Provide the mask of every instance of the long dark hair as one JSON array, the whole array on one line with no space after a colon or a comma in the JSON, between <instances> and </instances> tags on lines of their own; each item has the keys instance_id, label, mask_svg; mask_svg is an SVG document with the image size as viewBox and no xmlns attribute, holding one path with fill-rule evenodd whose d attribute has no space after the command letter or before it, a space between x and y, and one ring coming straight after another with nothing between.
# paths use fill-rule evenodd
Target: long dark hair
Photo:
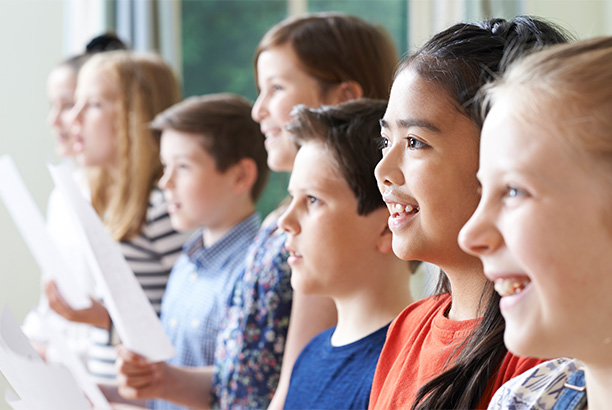
<instances>
[{"instance_id":1,"label":"long dark hair","mask_svg":"<svg viewBox=\"0 0 612 410\"><path fill-rule=\"evenodd\" d=\"M568 35L552 24L526 16L519 16L511 20L493 19L474 24L457 24L431 38L422 48L402 62L397 73L410 68L424 80L434 83L444 89L460 111L481 128L482 122L479 105L476 94L482 86L504 70L507 64L525 52L568 41ZM499 309L499 295L494 291L491 283L487 282L482 290L478 312L484 311L484 315L477 329L460 344L457 359L443 372L419 389L412 410L459 408L476 408L486 391L490 379L494 375L507 352L503 339L505 323ZM451 292L450 283L446 275L441 272L437 290L438 294Z\"/></svg>"}]
</instances>

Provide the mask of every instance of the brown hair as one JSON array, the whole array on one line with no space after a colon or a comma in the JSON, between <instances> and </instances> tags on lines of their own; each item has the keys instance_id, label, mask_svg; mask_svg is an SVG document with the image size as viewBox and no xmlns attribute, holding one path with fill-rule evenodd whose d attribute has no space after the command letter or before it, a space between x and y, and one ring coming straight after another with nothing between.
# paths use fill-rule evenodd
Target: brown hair
<instances>
[{"instance_id":1,"label":"brown hair","mask_svg":"<svg viewBox=\"0 0 612 410\"><path fill-rule=\"evenodd\" d=\"M95 168L89 171L92 204L115 240L124 240L132 238L140 232L145 221L151 190L155 187L162 172L159 156L159 146L154 140L148 125L155 115L180 100L179 85L170 67L157 56L145 54L137 54L126 51L113 51L95 55L82 67L79 77L91 72L101 72L118 90L117 105L118 114L116 120L118 171L114 177L106 168Z\"/></svg>"},{"instance_id":2,"label":"brown hair","mask_svg":"<svg viewBox=\"0 0 612 410\"><path fill-rule=\"evenodd\" d=\"M285 19L270 29L261 40L256 50L254 60L255 74L257 78L257 61L261 53L269 49L287 44L293 48L304 70L318 81L324 94L330 86L347 81L355 81L363 88L363 97L387 99L393 75L398 59L398 55L391 37L386 30L356 17L338 13L318 13Z\"/></svg>"},{"instance_id":3,"label":"brown hair","mask_svg":"<svg viewBox=\"0 0 612 410\"><path fill-rule=\"evenodd\" d=\"M382 153L377 144L377 138L380 134L379 120L383 117L388 103L384 100L358 99L341 104L316 108L308 108L303 105L296 106L292 112L292 121L288 124L288 129L292 136L299 145L312 141L322 142L335 158L339 171L351 189L358 203L357 212L361 215L366 215L377 209L385 206L374 175L374 169L382 157Z\"/></svg>"},{"instance_id":4,"label":"brown hair","mask_svg":"<svg viewBox=\"0 0 612 410\"><path fill-rule=\"evenodd\" d=\"M260 130L259 126L251 117L252 104L243 97L229 93L222 93L188 98L158 114L151 124L151 128L160 136L164 130L169 129L196 134L201 145L214 159L218 171L224 172L244 158L252 158L257 165L257 178L251 190L251 198L255 201L259 198L265 186L269 171L267 164L267 154L264 143L264 137Z\"/></svg>"}]
</instances>

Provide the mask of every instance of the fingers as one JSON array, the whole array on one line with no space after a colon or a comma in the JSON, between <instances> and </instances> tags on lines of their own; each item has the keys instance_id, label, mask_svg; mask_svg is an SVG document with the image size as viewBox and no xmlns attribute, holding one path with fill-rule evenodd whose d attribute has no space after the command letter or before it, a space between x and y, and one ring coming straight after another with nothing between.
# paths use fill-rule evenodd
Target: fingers
<instances>
[{"instance_id":1,"label":"fingers","mask_svg":"<svg viewBox=\"0 0 612 410\"><path fill-rule=\"evenodd\" d=\"M45 284L45 291L48 301L50 307L59 314L69 320L74 320L74 311L66 302L62 296L56 284L52 279Z\"/></svg>"}]
</instances>

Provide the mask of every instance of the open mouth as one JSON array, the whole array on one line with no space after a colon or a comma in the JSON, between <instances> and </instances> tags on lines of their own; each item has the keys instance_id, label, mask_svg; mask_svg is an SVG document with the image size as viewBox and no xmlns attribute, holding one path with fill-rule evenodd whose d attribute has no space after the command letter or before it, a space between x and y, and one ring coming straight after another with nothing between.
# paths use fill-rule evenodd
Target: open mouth
<instances>
[{"instance_id":1,"label":"open mouth","mask_svg":"<svg viewBox=\"0 0 612 410\"><path fill-rule=\"evenodd\" d=\"M525 289L525 288L531 281L527 278L506 278L495 280L494 287L496 292L502 297L504 297L518 294Z\"/></svg>"},{"instance_id":2,"label":"open mouth","mask_svg":"<svg viewBox=\"0 0 612 410\"><path fill-rule=\"evenodd\" d=\"M394 204L389 204L389 208L391 217L396 218L408 215L413 215L419 212L418 206L409 205L404 205L396 203Z\"/></svg>"}]
</instances>

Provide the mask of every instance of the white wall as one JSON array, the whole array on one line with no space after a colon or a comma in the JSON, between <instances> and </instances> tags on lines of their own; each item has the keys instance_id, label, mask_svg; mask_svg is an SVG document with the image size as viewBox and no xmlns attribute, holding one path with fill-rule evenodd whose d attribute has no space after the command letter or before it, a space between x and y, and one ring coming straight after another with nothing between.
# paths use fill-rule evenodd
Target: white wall
<instances>
[{"instance_id":1,"label":"white wall","mask_svg":"<svg viewBox=\"0 0 612 410\"><path fill-rule=\"evenodd\" d=\"M45 123L48 105L45 95L46 74L61 58L62 32L62 0L0 0L0 37L2 41L2 56L0 60L0 154L10 154L40 207L44 210L47 196L51 188L51 181L45 168L45 161L53 152L52 140ZM20 321L28 311L37 302L40 276L36 265L1 201L0 202L0 305L7 304ZM8 385L0 374L0 410L9 408L4 401L4 393Z\"/></svg>"}]
</instances>

